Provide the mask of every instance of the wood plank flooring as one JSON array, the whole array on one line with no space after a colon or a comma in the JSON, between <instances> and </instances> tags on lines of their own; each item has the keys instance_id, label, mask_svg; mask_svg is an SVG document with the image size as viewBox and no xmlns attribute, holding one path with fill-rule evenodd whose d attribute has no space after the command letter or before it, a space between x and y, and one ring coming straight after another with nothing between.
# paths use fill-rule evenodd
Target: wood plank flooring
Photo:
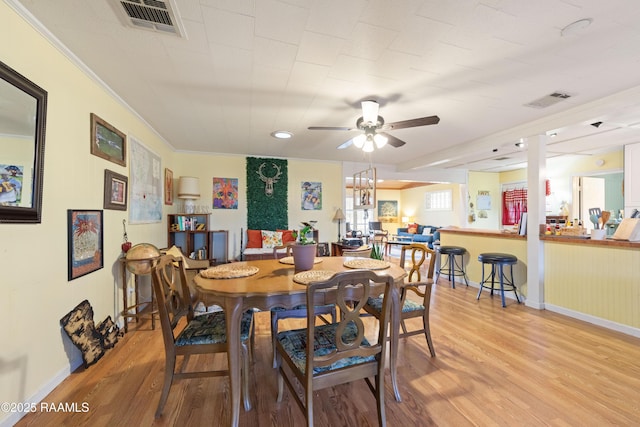
<instances>
[{"instance_id":1,"label":"wood plank flooring","mask_svg":"<svg viewBox=\"0 0 640 427\"><path fill-rule=\"evenodd\" d=\"M400 341L398 375L403 402L395 402L387 374L386 410L388 426L575 426L640 425L640 340L551 312L534 310L509 300L507 308L502 308L498 296L491 298L486 293L476 302L476 288L459 285L454 289L441 278L433 293L431 313L431 329L437 357L430 358L424 337L416 336ZM152 331L146 322L131 331L93 367L76 370L44 400L55 403L87 402L90 410L85 413L38 413L26 415L16 426L228 426L228 377L182 380L173 385L162 419L153 418L162 384L164 353L160 330ZM276 371L271 368L269 313L258 313L255 358L252 368L251 397L253 408L250 412L241 411L240 426L305 426L304 416L286 392L282 403L277 403ZM363 381L317 392L315 402L315 426L377 426L375 400ZM191 358L190 367L212 363L226 365L226 358L219 356ZM289 320L291 327L298 327L300 320Z\"/></svg>"}]
</instances>

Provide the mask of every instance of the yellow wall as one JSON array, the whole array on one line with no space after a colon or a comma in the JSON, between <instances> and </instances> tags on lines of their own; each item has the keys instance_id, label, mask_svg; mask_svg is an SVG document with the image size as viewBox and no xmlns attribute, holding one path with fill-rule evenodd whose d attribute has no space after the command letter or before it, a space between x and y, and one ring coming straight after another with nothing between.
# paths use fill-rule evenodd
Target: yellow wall
<instances>
[{"instance_id":1,"label":"yellow wall","mask_svg":"<svg viewBox=\"0 0 640 427\"><path fill-rule=\"evenodd\" d=\"M413 222L424 225L441 226L449 226L447 225L461 226L462 221L461 218L465 211L464 207L466 195L462 194L462 186L458 184L438 184L404 190L401 193L400 208L401 216L407 216L413 218ZM453 210L449 211L427 211L425 207L425 193L431 191L438 191L452 189L452 194Z\"/></svg>"},{"instance_id":2,"label":"yellow wall","mask_svg":"<svg viewBox=\"0 0 640 427\"><path fill-rule=\"evenodd\" d=\"M122 288L118 261L122 236L122 219L128 219L128 212L104 209L104 268L71 281L67 281L67 209L102 209L105 168L129 177L129 169L90 154L90 113L95 113L124 133L137 139L162 158L161 167L173 170L176 185L179 175L200 176L201 198L196 204L211 204L212 177L235 177L239 179L240 205L237 211L216 210L212 215L212 229L229 229L231 256L239 254L239 229L246 226L246 178L245 157L178 153L142 121L86 75L3 2L0 2L0 39L13 41L0 44L0 57L2 61L49 92L45 152L42 224L0 224L3 296L0 300L0 314L4 327L0 329L0 401L11 402L39 401L54 387L81 363L80 355L61 329L59 319L86 298L94 309L94 319L98 322L111 315L115 320L122 307ZM289 224L293 227L303 220L317 219L321 242L335 239L335 224L330 221L336 209L343 206L342 165L337 163L289 159ZM166 214L178 212L180 201L176 199L173 206L163 205L163 221L155 224L127 225L129 240L134 243L147 242L163 248L167 243ZM310 212L300 210L300 183L303 179L323 182L323 210ZM10 414L1 413L0 424L16 421Z\"/></svg>"},{"instance_id":3,"label":"yellow wall","mask_svg":"<svg viewBox=\"0 0 640 427\"><path fill-rule=\"evenodd\" d=\"M475 221L468 224L467 227L472 228L497 230L500 228L501 194L501 190L498 173L476 172L470 171L468 175L469 202L474 204ZM479 192L488 192L491 199L491 209L485 210L480 210L477 203L478 196Z\"/></svg>"},{"instance_id":4,"label":"yellow wall","mask_svg":"<svg viewBox=\"0 0 640 427\"><path fill-rule=\"evenodd\" d=\"M640 329L640 275L637 268L640 263L640 250L628 248L605 247L590 245L556 243L547 241L544 245L544 260L545 304L557 311L569 314L583 313L618 324Z\"/></svg>"}]
</instances>

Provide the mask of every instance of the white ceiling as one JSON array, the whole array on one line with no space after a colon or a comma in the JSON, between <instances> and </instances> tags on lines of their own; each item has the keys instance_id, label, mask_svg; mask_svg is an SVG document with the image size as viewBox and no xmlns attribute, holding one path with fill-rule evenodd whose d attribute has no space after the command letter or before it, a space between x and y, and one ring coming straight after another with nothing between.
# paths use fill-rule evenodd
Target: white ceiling
<instances>
[{"instance_id":1,"label":"white ceiling","mask_svg":"<svg viewBox=\"0 0 640 427\"><path fill-rule=\"evenodd\" d=\"M186 34L185 38L124 26L118 0L5 0L19 10L23 7L155 129L175 150L240 154L372 163L396 177L409 176L418 179L435 171L465 169L495 171L512 169L524 160L523 150L514 147L519 138L557 130L548 147L549 156L564 154L596 155L640 139L640 7L638 0L370 0L174 0ZM438 125L390 131L407 144L400 148L387 146L367 157L355 147L337 151L336 147L355 135L344 131L309 131L308 126L353 126L360 115L360 100L376 99L386 123L438 114L441 120ZM546 108L532 108L524 105L554 92L566 93L572 97ZM561 36L561 28L583 18L592 18L592 25L572 35ZM295 136L285 143L269 136L273 130L290 130ZM604 122L599 128L590 124L598 121Z\"/></svg>"}]
</instances>

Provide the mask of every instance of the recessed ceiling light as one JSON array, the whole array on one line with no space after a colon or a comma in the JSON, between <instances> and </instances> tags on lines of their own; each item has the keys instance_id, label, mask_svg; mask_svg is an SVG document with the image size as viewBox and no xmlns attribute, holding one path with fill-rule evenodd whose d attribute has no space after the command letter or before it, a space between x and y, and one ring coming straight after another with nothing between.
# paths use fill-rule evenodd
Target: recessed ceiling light
<instances>
[{"instance_id":1,"label":"recessed ceiling light","mask_svg":"<svg viewBox=\"0 0 640 427\"><path fill-rule=\"evenodd\" d=\"M278 139L290 139L293 135L291 132L279 130L271 133L271 136Z\"/></svg>"},{"instance_id":2,"label":"recessed ceiling light","mask_svg":"<svg viewBox=\"0 0 640 427\"><path fill-rule=\"evenodd\" d=\"M561 36L565 37L566 36L571 36L576 34L582 30L590 26L593 21L593 18L586 18L574 22L564 27L561 31Z\"/></svg>"}]
</instances>

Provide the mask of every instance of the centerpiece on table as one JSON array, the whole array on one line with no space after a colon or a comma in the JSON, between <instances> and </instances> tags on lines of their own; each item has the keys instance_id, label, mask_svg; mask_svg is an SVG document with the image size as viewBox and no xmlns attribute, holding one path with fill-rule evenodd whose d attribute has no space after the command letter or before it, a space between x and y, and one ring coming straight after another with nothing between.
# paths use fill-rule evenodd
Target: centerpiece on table
<instances>
[{"instance_id":1,"label":"centerpiece on table","mask_svg":"<svg viewBox=\"0 0 640 427\"><path fill-rule=\"evenodd\" d=\"M291 246L294 262L295 270L299 271L312 270L317 251L317 244L313 239L309 239L307 236L312 230L311 225L307 225L300 230L299 234L294 231L294 237L297 241Z\"/></svg>"}]
</instances>

